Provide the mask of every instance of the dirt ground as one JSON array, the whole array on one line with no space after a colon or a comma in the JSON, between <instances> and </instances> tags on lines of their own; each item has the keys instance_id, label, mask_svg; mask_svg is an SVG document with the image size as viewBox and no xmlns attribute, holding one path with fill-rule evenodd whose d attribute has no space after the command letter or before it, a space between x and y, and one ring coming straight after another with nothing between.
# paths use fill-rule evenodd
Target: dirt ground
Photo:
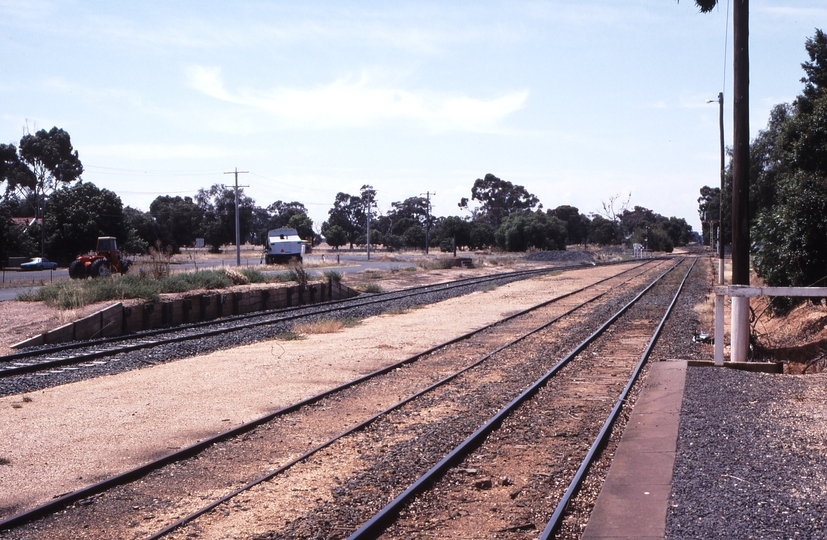
<instances>
[{"instance_id":1,"label":"dirt ground","mask_svg":"<svg viewBox=\"0 0 827 540\"><path fill-rule=\"evenodd\" d=\"M517 282L488 291L475 293L404 313L368 318L359 325L336 334L311 335L302 340L264 342L129 372L69 384L37 392L0 398L0 458L8 462L0 468L0 509L28 507L134 467L172 449L182 447L399 360L424 349L575 288L581 287L621 270L616 267L591 267L555 275Z\"/></svg>"}]
</instances>

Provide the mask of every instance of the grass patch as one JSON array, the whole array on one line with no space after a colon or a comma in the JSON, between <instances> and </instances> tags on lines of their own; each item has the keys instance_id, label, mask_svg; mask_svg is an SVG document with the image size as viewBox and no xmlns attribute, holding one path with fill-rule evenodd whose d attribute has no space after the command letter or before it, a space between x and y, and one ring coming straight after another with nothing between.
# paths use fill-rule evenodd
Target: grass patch
<instances>
[{"instance_id":1,"label":"grass patch","mask_svg":"<svg viewBox=\"0 0 827 540\"><path fill-rule=\"evenodd\" d=\"M27 396L23 396L22 398L22 402L27 403L31 402L33 401L31 397Z\"/></svg>"},{"instance_id":2,"label":"grass patch","mask_svg":"<svg viewBox=\"0 0 827 540\"><path fill-rule=\"evenodd\" d=\"M293 327L293 332L300 334L328 334L338 332L345 328L345 324L340 319L323 319L321 320L296 323Z\"/></svg>"},{"instance_id":3,"label":"grass patch","mask_svg":"<svg viewBox=\"0 0 827 540\"><path fill-rule=\"evenodd\" d=\"M267 276L259 270L250 268L244 268L238 271L249 280L249 283L266 283L269 281Z\"/></svg>"},{"instance_id":4,"label":"grass patch","mask_svg":"<svg viewBox=\"0 0 827 540\"><path fill-rule=\"evenodd\" d=\"M288 283L294 281L294 276L292 272L288 271L283 271L285 272L281 272L274 274L269 275L269 282L280 283Z\"/></svg>"},{"instance_id":5,"label":"grass patch","mask_svg":"<svg viewBox=\"0 0 827 540\"><path fill-rule=\"evenodd\" d=\"M403 267L403 271L408 272L415 272L417 271L417 267L415 266L408 266L404 268Z\"/></svg>"},{"instance_id":6,"label":"grass patch","mask_svg":"<svg viewBox=\"0 0 827 540\"><path fill-rule=\"evenodd\" d=\"M352 328L358 326L362 323L362 319L354 317L346 317L338 319L345 328Z\"/></svg>"},{"instance_id":7,"label":"grass patch","mask_svg":"<svg viewBox=\"0 0 827 540\"><path fill-rule=\"evenodd\" d=\"M383 313L390 315L398 315L405 314L411 311L411 309L407 307L400 306L396 306L387 309Z\"/></svg>"},{"instance_id":8,"label":"grass patch","mask_svg":"<svg viewBox=\"0 0 827 540\"><path fill-rule=\"evenodd\" d=\"M367 283L359 285L355 287L358 291L369 293L379 293L383 291L381 287L378 283L370 282L372 283Z\"/></svg>"},{"instance_id":9,"label":"grass patch","mask_svg":"<svg viewBox=\"0 0 827 540\"><path fill-rule=\"evenodd\" d=\"M251 283L286 282L298 281L306 283L310 276L300 267L292 270L269 276L255 269L232 270L232 276L224 269L212 270L213 269L174 273L160 279L156 279L146 272L95 279L55 281L37 289L28 290L17 295L16 300L31 302L44 302L48 305L62 309L79 309L86 305L100 302L129 299L142 299L152 302L159 302L161 293L182 293L198 289L214 290L230 287L236 282L247 280Z\"/></svg>"},{"instance_id":10,"label":"grass patch","mask_svg":"<svg viewBox=\"0 0 827 540\"><path fill-rule=\"evenodd\" d=\"M481 291L484 292L491 292L497 289L499 287L496 285L490 284L481 288Z\"/></svg>"},{"instance_id":11,"label":"grass patch","mask_svg":"<svg viewBox=\"0 0 827 540\"><path fill-rule=\"evenodd\" d=\"M341 282L343 276L340 272L333 270L327 270L325 271L324 272L324 277L329 280L336 282Z\"/></svg>"},{"instance_id":12,"label":"grass patch","mask_svg":"<svg viewBox=\"0 0 827 540\"><path fill-rule=\"evenodd\" d=\"M0 466L4 465L8 465L11 463L9 459L1 457L0 458Z\"/></svg>"},{"instance_id":13,"label":"grass patch","mask_svg":"<svg viewBox=\"0 0 827 540\"><path fill-rule=\"evenodd\" d=\"M306 339L306 337L296 332L291 331L282 333L276 335L276 339L281 340L287 341L300 340Z\"/></svg>"}]
</instances>

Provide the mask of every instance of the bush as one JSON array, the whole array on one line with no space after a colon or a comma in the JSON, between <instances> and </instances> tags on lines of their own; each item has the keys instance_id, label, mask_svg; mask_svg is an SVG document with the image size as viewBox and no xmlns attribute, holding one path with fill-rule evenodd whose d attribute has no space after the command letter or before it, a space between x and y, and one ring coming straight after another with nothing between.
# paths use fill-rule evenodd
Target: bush
<instances>
[{"instance_id":1,"label":"bush","mask_svg":"<svg viewBox=\"0 0 827 540\"><path fill-rule=\"evenodd\" d=\"M382 288L379 284L371 282L372 283L368 283L355 287L360 291L368 293L378 293L382 292Z\"/></svg>"},{"instance_id":2,"label":"bush","mask_svg":"<svg viewBox=\"0 0 827 540\"><path fill-rule=\"evenodd\" d=\"M342 274L340 272L333 270L327 270L325 271L324 272L324 277L329 280L331 281L338 282L336 283L341 282L342 278Z\"/></svg>"},{"instance_id":3,"label":"bush","mask_svg":"<svg viewBox=\"0 0 827 540\"><path fill-rule=\"evenodd\" d=\"M249 281L249 283L266 283L270 280L260 271L255 269L248 268L244 268L239 270Z\"/></svg>"},{"instance_id":4,"label":"bush","mask_svg":"<svg viewBox=\"0 0 827 540\"><path fill-rule=\"evenodd\" d=\"M543 213L526 211L514 213L507 216L495 233L495 238L497 246L506 251L514 252L527 250L531 247L544 250L564 250L566 234L565 224L557 218Z\"/></svg>"}]
</instances>

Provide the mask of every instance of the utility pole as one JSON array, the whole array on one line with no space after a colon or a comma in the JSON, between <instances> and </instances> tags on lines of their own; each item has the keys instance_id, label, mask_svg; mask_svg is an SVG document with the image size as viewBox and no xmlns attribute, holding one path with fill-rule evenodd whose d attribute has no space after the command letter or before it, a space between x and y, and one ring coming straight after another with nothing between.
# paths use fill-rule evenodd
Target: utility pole
<instances>
[{"instance_id":1,"label":"utility pole","mask_svg":"<svg viewBox=\"0 0 827 540\"><path fill-rule=\"evenodd\" d=\"M234 187L235 203L235 237L237 261L237 266L241 266L240 257L240 231L239 208L239 187L250 187L248 186L238 186L238 174L247 174L249 171L238 171L236 167L235 170L231 172L224 172L224 174L234 174L235 178Z\"/></svg>"},{"instance_id":2,"label":"utility pole","mask_svg":"<svg viewBox=\"0 0 827 540\"><path fill-rule=\"evenodd\" d=\"M723 203L725 172L725 152L724 129L724 101L723 92L718 93L719 111L720 150L720 182L719 205L718 245L719 271L718 284L723 285L725 281L724 278L725 255L723 231Z\"/></svg>"},{"instance_id":3,"label":"utility pole","mask_svg":"<svg viewBox=\"0 0 827 540\"><path fill-rule=\"evenodd\" d=\"M363 196L365 202L366 226L366 242L367 260L370 260L370 231L371 211L371 207L375 205L373 197L370 191L363 191ZM363 186L363 190L368 186Z\"/></svg>"},{"instance_id":4,"label":"utility pole","mask_svg":"<svg viewBox=\"0 0 827 540\"><path fill-rule=\"evenodd\" d=\"M426 207L426 239L425 254L428 255L429 253L429 242L430 218L430 199L431 195L436 196L436 192L432 193L428 191L425 192L427 202Z\"/></svg>"},{"instance_id":5,"label":"utility pole","mask_svg":"<svg viewBox=\"0 0 827 540\"><path fill-rule=\"evenodd\" d=\"M370 223L371 219L370 208L370 203L368 203L366 210L366 229L367 233L366 237L367 255L367 260L370 261Z\"/></svg>"},{"instance_id":6,"label":"utility pole","mask_svg":"<svg viewBox=\"0 0 827 540\"><path fill-rule=\"evenodd\" d=\"M735 0L733 4L734 44L734 54L733 157L732 210L732 285L749 285L749 170L750 164L749 145L749 0ZM732 297L732 348L731 357L732 361L746 361L749 344L749 297Z\"/></svg>"}]
</instances>

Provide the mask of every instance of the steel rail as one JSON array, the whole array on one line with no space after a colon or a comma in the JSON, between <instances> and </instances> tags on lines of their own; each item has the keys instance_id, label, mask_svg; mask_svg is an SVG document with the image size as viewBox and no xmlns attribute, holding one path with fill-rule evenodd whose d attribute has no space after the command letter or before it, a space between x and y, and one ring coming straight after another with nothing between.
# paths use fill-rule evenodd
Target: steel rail
<instances>
[{"instance_id":1,"label":"steel rail","mask_svg":"<svg viewBox=\"0 0 827 540\"><path fill-rule=\"evenodd\" d=\"M604 333L615 321L636 303L650 290L683 261L681 260L657 278L634 298L613 315L594 332L529 387L505 406L404 491L347 538L350 540L377 539L396 518L400 510L405 506L417 495L422 492L451 468L480 446L490 433L499 427L506 417L524 402L535 395L548 381L598 337Z\"/></svg>"},{"instance_id":2,"label":"steel rail","mask_svg":"<svg viewBox=\"0 0 827 540\"><path fill-rule=\"evenodd\" d=\"M583 479L594 460L609 438L612 428L624 405L631 390L648 359L659 337L664 326L676 303L683 288L697 261L696 257L677 289L673 299L643 352L632 374L620 396L616 402L602 428L594 441L563 496L558 503L552 516L539 538L541 540L547 540L554 537L561 527L565 512L572 499L579 489Z\"/></svg>"},{"instance_id":3,"label":"steel rail","mask_svg":"<svg viewBox=\"0 0 827 540\"><path fill-rule=\"evenodd\" d=\"M481 357L477 360L427 387L413 394L347 430L320 444L274 470L223 496L219 499L195 511L148 537L144 540L157 540L244 492L281 474L297 464L302 462L341 439L353 433L363 430L377 420L410 402L450 382L466 372L480 365L495 355L541 331L574 312L608 294L611 291L605 291L569 309L563 313L515 338ZM523 315L544 306L581 292L639 267L635 267L610 277L602 279L588 286L575 290L512 315L485 327L490 327ZM642 272L617 285L621 286L643 274Z\"/></svg>"},{"instance_id":4,"label":"steel rail","mask_svg":"<svg viewBox=\"0 0 827 540\"><path fill-rule=\"evenodd\" d=\"M116 354L209 337L233 331L285 322L302 318L351 309L462 287L471 286L514 277L521 279L550 272L555 269L543 269L507 273L479 278L467 278L475 281L458 284L454 282L431 285L429 290L419 290L391 297L378 298L371 296L369 300L354 304L330 306L330 303L314 305L326 307L315 309L306 305L295 308L286 308L292 310L310 310L310 313L303 313L241 324L236 326L224 326L211 330L185 335L180 335L148 342L144 341L130 345L101 349L82 354L11 367L0 368L0 379L30 373L76 364ZM149 335L170 334L198 327L224 325L226 320L215 320L207 322L178 327L155 330L151 334L141 333L129 338L119 337L107 342L130 341L144 338ZM18 358L20 354L31 356L42 356L54 351L50 349L45 351L41 350L1 357L0 361L11 361ZM101 340L69 346L62 346L62 350L67 350L72 348L95 347L106 342ZM247 318L266 317L273 313L257 313L237 317ZM344 302L348 300L335 301Z\"/></svg>"},{"instance_id":5,"label":"steel rail","mask_svg":"<svg viewBox=\"0 0 827 540\"><path fill-rule=\"evenodd\" d=\"M189 458L217 443L247 432L276 418L317 402L327 397L416 361L443 348L467 339L486 330L598 285L639 268L644 264L623 271L576 290L560 295L434 346L400 361L372 372L253 420L130 470L86 487L58 497L48 502L0 521L0 531L17 527L56 512L75 502L82 500L112 488L138 479L166 465ZM633 276L622 283L625 283L638 276ZM598 296L606 295L607 291Z\"/></svg>"},{"instance_id":6,"label":"steel rail","mask_svg":"<svg viewBox=\"0 0 827 540\"><path fill-rule=\"evenodd\" d=\"M113 343L184 330L272 315L302 310L311 309L315 306L328 306L348 302L354 302L354 298L341 298L326 302L281 308L277 308L236 315L198 322L145 330L131 334L95 339L63 345L56 345L25 351L18 352L0 356L0 362L10 362L34 356L42 356L64 351L108 343ZM540 273L563 269L583 268L583 265L565 265L539 269L521 270L483 276L461 278L450 282L436 283L428 285L419 285L405 289L371 294L369 298L386 297L397 295L401 298L408 296L402 293L424 289L430 289L441 290L437 287L461 283L467 286L470 281L482 279L505 279L510 276L516 276L528 272ZM357 304L353 307L358 307L367 304Z\"/></svg>"},{"instance_id":7,"label":"steel rail","mask_svg":"<svg viewBox=\"0 0 827 540\"><path fill-rule=\"evenodd\" d=\"M300 456L265 475L256 479L216 501L192 513L151 536L145 540L156 540L213 509L236 496L258 485L271 479L341 439L365 428L380 418L433 390L445 385L462 374L478 366L495 355L536 333L540 332L566 316L594 301L606 295L610 291L604 291L531 330L498 347L470 364L436 382L424 389L406 398L312 449ZM605 278L591 285L555 298L554 301L576 294L605 281L612 278ZM527 313L528 309L508 317L493 324L499 324L505 321ZM551 302L547 301L540 305L528 308L532 311ZM641 274L637 274L619 285L625 284Z\"/></svg>"},{"instance_id":8,"label":"steel rail","mask_svg":"<svg viewBox=\"0 0 827 540\"><path fill-rule=\"evenodd\" d=\"M313 311L314 307L327 306L346 303L354 304L340 309L354 308L390 300L403 298L443 290L526 275L537 275L560 270L564 271L585 268L582 264L549 266L541 268L498 273L485 276L474 276L441 283L417 286L395 291L369 294L370 300L360 302L354 298L340 299L326 302L266 310L245 314L218 318L212 320L142 331L132 334L40 348L0 356L0 362L6 363L35 356L43 356L69 350L122 341L127 341L162 334L260 317L303 310ZM610 266L638 262L638 259L629 261L615 261L595 264L595 266ZM663 260L666 258L658 257L646 261Z\"/></svg>"}]
</instances>

